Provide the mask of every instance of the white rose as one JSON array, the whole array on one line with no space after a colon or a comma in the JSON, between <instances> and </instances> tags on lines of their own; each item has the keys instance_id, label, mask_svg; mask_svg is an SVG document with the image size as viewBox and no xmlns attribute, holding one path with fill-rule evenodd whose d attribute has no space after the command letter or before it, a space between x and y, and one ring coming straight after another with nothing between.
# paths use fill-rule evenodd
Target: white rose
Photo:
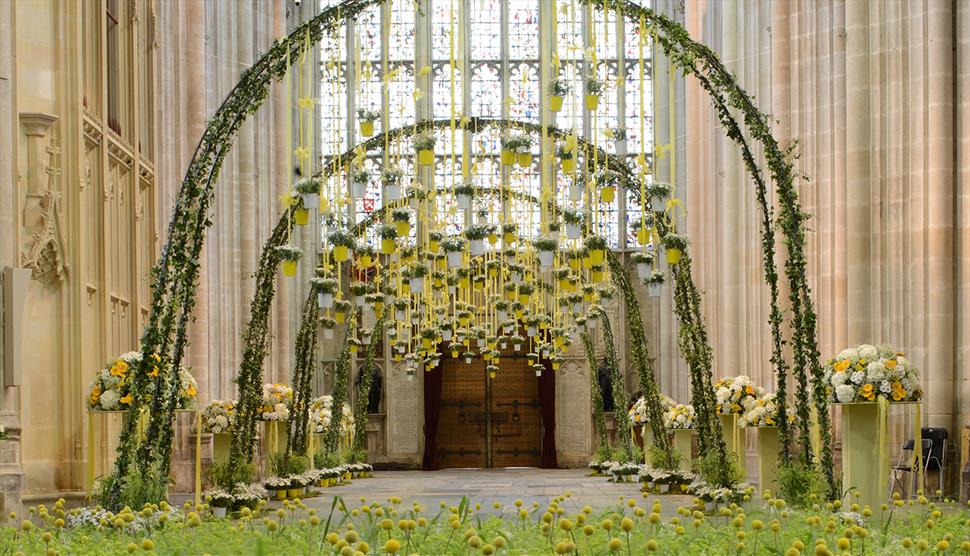
<instances>
[{"instance_id":1,"label":"white rose","mask_svg":"<svg viewBox=\"0 0 970 556\"><path fill-rule=\"evenodd\" d=\"M115 408L119 402L120 396L116 390L106 390L101 394L100 399L100 403L103 409L107 410L111 410Z\"/></svg>"},{"instance_id":2,"label":"white rose","mask_svg":"<svg viewBox=\"0 0 970 556\"><path fill-rule=\"evenodd\" d=\"M853 401L855 397L855 388L850 385L842 385L835 388L836 393L836 397L839 402L844 403L849 403Z\"/></svg>"}]
</instances>

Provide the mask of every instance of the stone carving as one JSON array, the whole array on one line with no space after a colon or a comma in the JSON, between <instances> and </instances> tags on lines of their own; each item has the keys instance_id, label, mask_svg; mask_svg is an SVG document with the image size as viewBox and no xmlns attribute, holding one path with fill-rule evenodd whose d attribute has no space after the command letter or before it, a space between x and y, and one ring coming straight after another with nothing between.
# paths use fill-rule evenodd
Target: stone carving
<instances>
[{"instance_id":1,"label":"stone carving","mask_svg":"<svg viewBox=\"0 0 970 556\"><path fill-rule=\"evenodd\" d=\"M64 242L62 234L58 204L60 200L60 193L52 191L46 191L40 197L40 219L42 223L41 229L30 236L23 250L23 267L33 269L33 278L48 285L61 282L64 278L69 268L64 259L62 246Z\"/></svg>"}]
</instances>

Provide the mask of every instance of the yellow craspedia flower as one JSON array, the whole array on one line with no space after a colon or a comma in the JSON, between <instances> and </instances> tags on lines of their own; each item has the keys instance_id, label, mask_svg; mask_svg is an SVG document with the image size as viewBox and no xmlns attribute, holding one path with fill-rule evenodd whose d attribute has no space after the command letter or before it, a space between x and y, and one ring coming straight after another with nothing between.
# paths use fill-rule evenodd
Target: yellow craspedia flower
<instances>
[{"instance_id":1,"label":"yellow craspedia flower","mask_svg":"<svg viewBox=\"0 0 970 556\"><path fill-rule=\"evenodd\" d=\"M150 551L154 550L155 546L155 542L150 539L143 539L141 543L141 546L142 550L146 551Z\"/></svg>"},{"instance_id":2,"label":"yellow craspedia flower","mask_svg":"<svg viewBox=\"0 0 970 556\"><path fill-rule=\"evenodd\" d=\"M399 541L395 539L390 539L385 543L384 548L385 552L389 554L396 554L400 550L401 546Z\"/></svg>"}]
</instances>

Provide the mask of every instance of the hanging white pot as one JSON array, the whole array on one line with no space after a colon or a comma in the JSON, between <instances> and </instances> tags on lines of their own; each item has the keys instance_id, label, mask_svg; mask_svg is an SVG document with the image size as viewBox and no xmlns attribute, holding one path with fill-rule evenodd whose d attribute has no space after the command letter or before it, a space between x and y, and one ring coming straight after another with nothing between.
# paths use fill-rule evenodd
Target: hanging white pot
<instances>
[{"instance_id":1,"label":"hanging white pot","mask_svg":"<svg viewBox=\"0 0 970 556\"><path fill-rule=\"evenodd\" d=\"M539 258L541 266L546 267L551 267L553 263L554 255L554 251L539 251Z\"/></svg>"},{"instance_id":2,"label":"hanging white pot","mask_svg":"<svg viewBox=\"0 0 970 556\"><path fill-rule=\"evenodd\" d=\"M442 330L442 340L445 342L450 342L452 338L453 334L452 330L449 328L445 328L447 329Z\"/></svg>"},{"instance_id":3,"label":"hanging white pot","mask_svg":"<svg viewBox=\"0 0 970 556\"><path fill-rule=\"evenodd\" d=\"M479 348L480 349L486 346L486 340L483 338L477 338L477 344Z\"/></svg>"},{"instance_id":4,"label":"hanging white pot","mask_svg":"<svg viewBox=\"0 0 970 556\"><path fill-rule=\"evenodd\" d=\"M395 316L396 320L401 321L405 320L406 316L406 311L404 310L399 309L395 311Z\"/></svg>"},{"instance_id":5,"label":"hanging white pot","mask_svg":"<svg viewBox=\"0 0 970 556\"><path fill-rule=\"evenodd\" d=\"M472 256L479 256L484 254L484 241L480 239L474 239L470 241L470 250Z\"/></svg>"},{"instance_id":6,"label":"hanging white pot","mask_svg":"<svg viewBox=\"0 0 970 556\"><path fill-rule=\"evenodd\" d=\"M366 300L364 295L360 295L355 297L355 302L356 306L361 307L365 306Z\"/></svg>"},{"instance_id":7,"label":"hanging white pot","mask_svg":"<svg viewBox=\"0 0 970 556\"><path fill-rule=\"evenodd\" d=\"M513 326L511 325L505 325L503 328L503 333L506 334L511 334L513 330ZM503 320L505 319L500 319Z\"/></svg>"},{"instance_id":8,"label":"hanging white pot","mask_svg":"<svg viewBox=\"0 0 970 556\"><path fill-rule=\"evenodd\" d=\"M511 280L516 283L518 283L522 281L522 276L521 272L517 271L513 271L511 274Z\"/></svg>"},{"instance_id":9,"label":"hanging white pot","mask_svg":"<svg viewBox=\"0 0 970 556\"><path fill-rule=\"evenodd\" d=\"M419 294L423 293L424 289L424 277L414 277L409 280L411 292L415 294Z\"/></svg>"},{"instance_id":10,"label":"hanging white pot","mask_svg":"<svg viewBox=\"0 0 970 556\"><path fill-rule=\"evenodd\" d=\"M502 340L500 343L500 348L503 349L507 349L507 342L506 340Z\"/></svg>"},{"instance_id":11,"label":"hanging white pot","mask_svg":"<svg viewBox=\"0 0 970 556\"><path fill-rule=\"evenodd\" d=\"M513 343L513 347L514 351L518 351L517 352L521 350L522 344L520 343Z\"/></svg>"},{"instance_id":12,"label":"hanging white pot","mask_svg":"<svg viewBox=\"0 0 970 556\"><path fill-rule=\"evenodd\" d=\"M536 377L541 377L542 371L538 369L535 372Z\"/></svg>"},{"instance_id":13,"label":"hanging white pot","mask_svg":"<svg viewBox=\"0 0 970 556\"><path fill-rule=\"evenodd\" d=\"M319 208L319 202L320 202L318 193L308 193L306 194L302 194L303 207L306 209L315 209Z\"/></svg>"},{"instance_id":14,"label":"hanging white pot","mask_svg":"<svg viewBox=\"0 0 970 556\"><path fill-rule=\"evenodd\" d=\"M581 236L581 226L578 224L571 224L567 223L565 226L565 231L568 239L579 239Z\"/></svg>"},{"instance_id":15,"label":"hanging white pot","mask_svg":"<svg viewBox=\"0 0 970 556\"><path fill-rule=\"evenodd\" d=\"M572 312L578 314L582 312L583 305L582 302L577 302L579 303L574 303L572 306Z\"/></svg>"},{"instance_id":16,"label":"hanging white pot","mask_svg":"<svg viewBox=\"0 0 970 556\"><path fill-rule=\"evenodd\" d=\"M409 372L406 376L406 380L409 382L412 382L414 377L414 375L410 373Z\"/></svg>"},{"instance_id":17,"label":"hanging white pot","mask_svg":"<svg viewBox=\"0 0 970 556\"><path fill-rule=\"evenodd\" d=\"M322 292L317 295L318 307L321 309L328 309L333 307L334 297L332 293L324 293Z\"/></svg>"},{"instance_id":18,"label":"hanging white pot","mask_svg":"<svg viewBox=\"0 0 970 556\"><path fill-rule=\"evenodd\" d=\"M323 335L324 339L328 340L332 340L334 337L334 330L331 328L324 328L323 333Z\"/></svg>"},{"instance_id":19,"label":"hanging white pot","mask_svg":"<svg viewBox=\"0 0 970 556\"><path fill-rule=\"evenodd\" d=\"M461 266L462 262L462 252L459 251L447 252L447 263L449 268L457 268Z\"/></svg>"},{"instance_id":20,"label":"hanging white pot","mask_svg":"<svg viewBox=\"0 0 970 556\"><path fill-rule=\"evenodd\" d=\"M637 273L641 279L646 279L649 275L651 270L650 265L644 262L636 263Z\"/></svg>"},{"instance_id":21,"label":"hanging white pot","mask_svg":"<svg viewBox=\"0 0 970 556\"><path fill-rule=\"evenodd\" d=\"M400 185L396 184L392 185L389 184L385 186L384 194L386 201L396 201L400 200L401 196L401 189Z\"/></svg>"},{"instance_id":22,"label":"hanging white pot","mask_svg":"<svg viewBox=\"0 0 970 556\"><path fill-rule=\"evenodd\" d=\"M570 200L574 202L582 200L583 196L583 187L576 185L571 185L569 191Z\"/></svg>"},{"instance_id":23,"label":"hanging white pot","mask_svg":"<svg viewBox=\"0 0 970 556\"><path fill-rule=\"evenodd\" d=\"M391 328L387 328L387 336L391 338L392 338L396 337L397 333L397 329L393 327L389 327Z\"/></svg>"},{"instance_id":24,"label":"hanging white pot","mask_svg":"<svg viewBox=\"0 0 970 556\"><path fill-rule=\"evenodd\" d=\"M404 353L405 349L406 346L402 345L398 345L396 348L399 353Z\"/></svg>"},{"instance_id":25,"label":"hanging white pot","mask_svg":"<svg viewBox=\"0 0 970 556\"><path fill-rule=\"evenodd\" d=\"M662 284L654 284L652 283L647 286L648 292L649 297L659 297L662 292Z\"/></svg>"},{"instance_id":26,"label":"hanging white pot","mask_svg":"<svg viewBox=\"0 0 970 556\"><path fill-rule=\"evenodd\" d=\"M464 210L470 210L471 206L471 202L472 198L468 195L460 194L457 196L457 200L458 208Z\"/></svg>"},{"instance_id":27,"label":"hanging white pot","mask_svg":"<svg viewBox=\"0 0 970 556\"><path fill-rule=\"evenodd\" d=\"M352 182L352 196L357 199L361 199L365 197L366 191L366 183L360 182Z\"/></svg>"},{"instance_id":28,"label":"hanging white pot","mask_svg":"<svg viewBox=\"0 0 970 556\"><path fill-rule=\"evenodd\" d=\"M361 339L361 344L364 345L369 345L371 342L371 334L362 334Z\"/></svg>"},{"instance_id":29,"label":"hanging white pot","mask_svg":"<svg viewBox=\"0 0 970 556\"><path fill-rule=\"evenodd\" d=\"M409 200L409 205L412 210L418 210L418 209L420 205L420 201L419 199L415 197L411 197Z\"/></svg>"},{"instance_id":30,"label":"hanging white pot","mask_svg":"<svg viewBox=\"0 0 970 556\"><path fill-rule=\"evenodd\" d=\"M454 295L456 291L456 287L453 285L449 285L448 287L448 291L449 295Z\"/></svg>"},{"instance_id":31,"label":"hanging white pot","mask_svg":"<svg viewBox=\"0 0 970 556\"><path fill-rule=\"evenodd\" d=\"M549 352L548 348L543 348L541 351L541 356L544 358L548 358L549 354Z\"/></svg>"},{"instance_id":32,"label":"hanging white pot","mask_svg":"<svg viewBox=\"0 0 970 556\"><path fill-rule=\"evenodd\" d=\"M472 361L472 357L470 356L466 356L464 359L466 364L470 364Z\"/></svg>"},{"instance_id":33,"label":"hanging white pot","mask_svg":"<svg viewBox=\"0 0 970 556\"><path fill-rule=\"evenodd\" d=\"M412 313L411 322L412 324L416 325L420 323L421 319L420 314L419 316L420 311L414 311L416 312Z\"/></svg>"},{"instance_id":34,"label":"hanging white pot","mask_svg":"<svg viewBox=\"0 0 970 556\"><path fill-rule=\"evenodd\" d=\"M499 321L503 321L508 319L508 314L506 310L496 310L496 316Z\"/></svg>"},{"instance_id":35,"label":"hanging white pot","mask_svg":"<svg viewBox=\"0 0 970 556\"><path fill-rule=\"evenodd\" d=\"M527 336L532 337L536 335L537 331L535 326L528 326L527 329Z\"/></svg>"}]
</instances>

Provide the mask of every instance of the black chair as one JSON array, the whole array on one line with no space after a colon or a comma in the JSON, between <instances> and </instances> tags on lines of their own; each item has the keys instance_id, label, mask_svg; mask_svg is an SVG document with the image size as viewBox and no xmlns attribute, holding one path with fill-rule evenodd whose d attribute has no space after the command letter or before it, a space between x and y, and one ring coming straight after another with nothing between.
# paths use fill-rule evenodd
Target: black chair
<instances>
[{"instance_id":1,"label":"black chair","mask_svg":"<svg viewBox=\"0 0 970 556\"><path fill-rule=\"evenodd\" d=\"M917 472L924 474L924 479L929 460L932 454L933 440L924 437L921 441L921 452L923 457L922 468L918 467L919 463L918 459L914 460L913 456L913 452L915 445L915 439L908 439L903 445L897 463L892 466L892 482L890 485L890 497L897 486L905 495L906 491L904 484L900 480L901 473L912 473L912 492L916 492L917 482Z\"/></svg>"},{"instance_id":2,"label":"black chair","mask_svg":"<svg viewBox=\"0 0 970 556\"><path fill-rule=\"evenodd\" d=\"M921 429L921 435L924 440L928 439L932 441L932 448L926 460L926 471L938 471L938 481L937 485L939 490L943 490L945 483L944 478L946 458L946 446L948 438L948 429L940 427L926 427Z\"/></svg>"}]
</instances>

